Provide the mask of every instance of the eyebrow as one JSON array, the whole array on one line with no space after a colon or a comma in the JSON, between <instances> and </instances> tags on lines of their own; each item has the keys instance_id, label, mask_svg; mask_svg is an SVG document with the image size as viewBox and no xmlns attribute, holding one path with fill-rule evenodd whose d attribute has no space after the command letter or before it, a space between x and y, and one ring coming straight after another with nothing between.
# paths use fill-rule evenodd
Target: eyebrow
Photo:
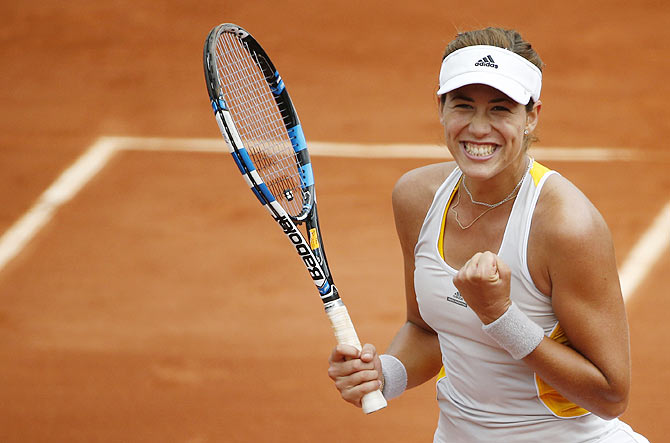
<instances>
[{"instance_id":1,"label":"eyebrow","mask_svg":"<svg viewBox=\"0 0 670 443\"><path fill-rule=\"evenodd\" d=\"M491 100L489 103L493 103L506 102L515 103L513 100L506 96L504 97L502 97Z\"/></svg>"},{"instance_id":2,"label":"eyebrow","mask_svg":"<svg viewBox=\"0 0 670 443\"><path fill-rule=\"evenodd\" d=\"M451 98L452 102L454 100L461 100L469 102L473 102L476 101L472 98L464 95L456 95ZM489 103L493 103L508 102L513 103L513 100L505 96L502 97L496 98L495 98L489 101Z\"/></svg>"}]
</instances>

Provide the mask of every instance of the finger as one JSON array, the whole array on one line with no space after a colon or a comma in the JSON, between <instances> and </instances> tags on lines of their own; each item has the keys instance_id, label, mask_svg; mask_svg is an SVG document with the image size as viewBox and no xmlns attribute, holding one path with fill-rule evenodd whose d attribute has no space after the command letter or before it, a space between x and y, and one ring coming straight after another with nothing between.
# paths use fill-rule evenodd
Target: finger
<instances>
[{"instance_id":1,"label":"finger","mask_svg":"<svg viewBox=\"0 0 670 443\"><path fill-rule=\"evenodd\" d=\"M497 267L495 267L492 274L489 275L488 280L489 281L492 283L493 283L497 282L500 278L499 271L498 273Z\"/></svg>"},{"instance_id":2,"label":"finger","mask_svg":"<svg viewBox=\"0 0 670 443\"><path fill-rule=\"evenodd\" d=\"M481 260L481 269L484 280L492 282L495 282L499 280L499 274L497 264L497 260L498 258L496 254L488 251L482 255Z\"/></svg>"},{"instance_id":3,"label":"finger","mask_svg":"<svg viewBox=\"0 0 670 443\"><path fill-rule=\"evenodd\" d=\"M481 276L481 281L484 283L490 284L494 284L499 281L500 278L497 269L493 269L486 272Z\"/></svg>"},{"instance_id":4,"label":"finger","mask_svg":"<svg viewBox=\"0 0 670 443\"><path fill-rule=\"evenodd\" d=\"M376 354L376 349L374 345L370 344L365 344L362 348L361 355L360 359L364 362L371 362L373 361Z\"/></svg>"},{"instance_id":5,"label":"finger","mask_svg":"<svg viewBox=\"0 0 670 443\"><path fill-rule=\"evenodd\" d=\"M331 362L328 371L329 377L334 380L349 377L357 373L364 371L374 370L375 368L374 362L364 362L357 358L340 362Z\"/></svg>"},{"instance_id":6,"label":"finger","mask_svg":"<svg viewBox=\"0 0 670 443\"><path fill-rule=\"evenodd\" d=\"M343 362L347 360L357 358L359 357L359 353L358 349L350 345L342 344L338 344L332 351L329 360L331 363L338 362Z\"/></svg>"},{"instance_id":7,"label":"finger","mask_svg":"<svg viewBox=\"0 0 670 443\"><path fill-rule=\"evenodd\" d=\"M371 381L379 380L379 372L373 369L368 369L370 370L366 370L355 372L350 375L337 378L335 381L336 386L341 390L353 389L364 383Z\"/></svg>"},{"instance_id":8,"label":"finger","mask_svg":"<svg viewBox=\"0 0 670 443\"><path fill-rule=\"evenodd\" d=\"M467 272L472 272L477 270L478 268L478 264L480 260L482 254L479 252L477 252L466 262L462 269L463 269Z\"/></svg>"},{"instance_id":9,"label":"finger","mask_svg":"<svg viewBox=\"0 0 670 443\"><path fill-rule=\"evenodd\" d=\"M351 403L355 405L360 407L362 398L366 394L372 392L380 388L381 384L378 379L375 378L350 387L346 387L340 390L342 398Z\"/></svg>"},{"instance_id":10,"label":"finger","mask_svg":"<svg viewBox=\"0 0 670 443\"><path fill-rule=\"evenodd\" d=\"M465 281L471 278L473 274L477 267L476 263L477 255L476 253L475 256L471 257L459 270L457 274L457 279L461 281Z\"/></svg>"}]
</instances>

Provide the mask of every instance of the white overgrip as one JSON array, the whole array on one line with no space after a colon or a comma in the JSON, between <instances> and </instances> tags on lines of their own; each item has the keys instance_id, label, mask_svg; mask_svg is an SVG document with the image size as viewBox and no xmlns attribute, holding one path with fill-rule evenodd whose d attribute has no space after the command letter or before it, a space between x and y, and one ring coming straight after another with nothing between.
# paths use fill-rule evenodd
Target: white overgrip
<instances>
[{"instance_id":1,"label":"white overgrip","mask_svg":"<svg viewBox=\"0 0 670 443\"><path fill-rule=\"evenodd\" d=\"M346 307L343 303L329 308L326 311L331 323L338 344L347 344L355 347L360 351L362 348L351 320ZM369 414L387 406L387 403L381 391L377 390L363 396L362 401L362 408L364 413Z\"/></svg>"}]
</instances>

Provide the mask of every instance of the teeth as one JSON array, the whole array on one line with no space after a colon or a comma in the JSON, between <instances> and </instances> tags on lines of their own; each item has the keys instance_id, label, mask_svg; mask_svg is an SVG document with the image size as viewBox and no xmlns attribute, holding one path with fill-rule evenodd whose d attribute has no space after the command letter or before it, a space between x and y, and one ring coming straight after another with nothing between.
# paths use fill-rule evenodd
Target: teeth
<instances>
[{"instance_id":1,"label":"teeth","mask_svg":"<svg viewBox=\"0 0 670 443\"><path fill-rule=\"evenodd\" d=\"M468 143L464 143L465 149L470 155L477 156L487 156L492 154L495 150L496 145L484 145Z\"/></svg>"}]
</instances>

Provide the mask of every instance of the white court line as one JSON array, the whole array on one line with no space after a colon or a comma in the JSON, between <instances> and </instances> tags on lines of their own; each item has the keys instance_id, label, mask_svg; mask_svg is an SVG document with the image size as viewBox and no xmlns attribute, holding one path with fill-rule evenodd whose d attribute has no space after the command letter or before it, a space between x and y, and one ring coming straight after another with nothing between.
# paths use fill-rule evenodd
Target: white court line
<instances>
[{"instance_id":1,"label":"white court line","mask_svg":"<svg viewBox=\"0 0 670 443\"><path fill-rule=\"evenodd\" d=\"M662 255L670 246L670 200L662 209L645 233L640 238L628 255L624 263L619 270L620 278L624 299L629 299L647 276L656 262L660 259Z\"/></svg>"},{"instance_id":2,"label":"white court line","mask_svg":"<svg viewBox=\"0 0 670 443\"><path fill-rule=\"evenodd\" d=\"M39 198L35 204L0 237L0 270L19 253L37 233L43 227L49 222L58 208L75 196L84 185L104 167L116 150L114 140L99 139L67 169L63 172Z\"/></svg>"},{"instance_id":3,"label":"white court line","mask_svg":"<svg viewBox=\"0 0 670 443\"><path fill-rule=\"evenodd\" d=\"M315 156L353 157L360 158L425 158L450 159L450 154L445 146L425 144L362 144L312 141L308 143L310 155ZM222 138L170 138L148 137L103 137L103 139L113 140L118 149L138 150L216 152L229 152ZM541 161L582 161L593 162L616 161L635 161L641 158L640 151L631 149L590 147L582 148L546 147L534 147L529 151L534 158Z\"/></svg>"},{"instance_id":4,"label":"white court line","mask_svg":"<svg viewBox=\"0 0 670 443\"><path fill-rule=\"evenodd\" d=\"M311 155L313 151L317 155L346 157L397 158L425 158L448 159L452 158L446 147L437 145L405 144L359 144L323 142L310 142L308 147ZM536 159L542 161L552 160L557 161L594 161L598 162L609 161L629 161L637 159L636 151L627 149L595 148L570 148L548 147L535 147L528 152Z\"/></svg>"},{"instance_id":5,"label":"white court line","mask_svg":"<svg viewBox=\"0 0 670 443\"><path fill-rule=\"evenodd\" d=\"M100 137L92 146L58 177L31 208L0 237L0 271L10 262L51 219L59 207L74 197L107 163L118 150L204 152L228 152L221 138L169 138L147 137ZM661 211L652 225L641 237L622 266L620 275L624 297L628 300L670 243L670 201ZM310 142L310 154L328 156L378 158L450 158L446 148L434 145L386 144L365 144ZM640 159L635 150L599 148L564 148L538 147L531 150L531 154L539 160L582 161L634 161Z\"/></svg>"}]
</instances>

